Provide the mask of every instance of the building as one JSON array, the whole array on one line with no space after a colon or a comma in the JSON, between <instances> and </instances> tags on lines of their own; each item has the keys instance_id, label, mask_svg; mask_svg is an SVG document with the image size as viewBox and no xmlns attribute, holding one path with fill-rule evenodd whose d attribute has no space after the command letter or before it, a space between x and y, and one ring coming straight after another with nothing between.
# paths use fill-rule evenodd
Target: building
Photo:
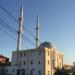
<instances>
[{"instance_id":1,"label":"building","mask_svg":"<svg viewBox=\"0 0 75 75\"><path fill-rule=\"evenodd\" d=\"M9 58L6 57L2 55L0 55L0 75L5 75L5 67L10 65Z\"/></svg>"},{"instance_id":2,"label":"building","mask_svg":"<svg viewBox=\"0 0 75 75\"><path fill-rule=\"evenodd\" d=\"M75 75L75 62L73 62L73 68L72 66L73 71L72 69L72 75Z\"/></svg>"},{"instance_id":3,"label":"building","mask_svg":"<svg viewBox=\"0 0 75 75\"><path fill-rule=\"evenodd\" d=\"M69 65L65 64L63 66L64 69L72 69L73 67L73 65Z\"/></svg>"},{"instance_id":4,"label":"building","mask_svg":"<svg viewBox=\"0 0 75 75\"><path fill-rule=\"evenodd\" d=\"M54 71L54 69L58 67L61 68L63 67L63 55L60 51L59 53L56 48L54 48L52 44L48 42L44 42L39 45L39 19L37 16L36 31L36 38L35 36L36 44L36 48L33 49L21 50L21 46L22 32L23 13L23 4L21 7L19 19L19 25L18 36L17 47L17 51L13 51L12 54L12 61L11 66L6 67L5 70L6 75L12 75L10 74L15 75L53 75Z\"/></svg>"},{"instance_id":5,"label":"building","mask_svg":"<svg viewBox=\"0 0 75 75\"><path fill-rule=\"evenodd\" d=\"M52 48L54 47L50 44L52 43L46 42L45 42L41 44L38 48L26 50L20 50L18 53L19 54L18 57L19 55L18 62L18 66L19 68L24 70L24 75L53 75L54 71L54 69L58 67L61 68L63 67L63 54L57 51L56 48ZM17 60L17 51L14 51L12 54L12 64L14 67L14 69L12 70L12 74L14 71L15 75L17 73L15 69L16 69L17 69L16 62ZM8 68L10 72L6 72L9 73L11 73L10 69L11 70L10 68ZM16 68L15 67L16 65Z\"/></svg>"},{"instance_id":6,"label":"building","mask_svg":"<svg viewBox=\"0 0 75 75\"><path fill-rule=\"evenodd\" d=\"M0 55L0 63L8 63L9 62L9 58L6 57L2 55Z\"/></svg>"},{"instance_id":7,"label":"building","mask_svg":"<svg viewBox=\"0 0 75 75\"><path fill-rule=\"evenodd\" d=\"M66 72L70 75L72 75L73 69L73 65L68 65L64 64L63 67L65 71L68 71Z\"/></svg>"}]
</instances>

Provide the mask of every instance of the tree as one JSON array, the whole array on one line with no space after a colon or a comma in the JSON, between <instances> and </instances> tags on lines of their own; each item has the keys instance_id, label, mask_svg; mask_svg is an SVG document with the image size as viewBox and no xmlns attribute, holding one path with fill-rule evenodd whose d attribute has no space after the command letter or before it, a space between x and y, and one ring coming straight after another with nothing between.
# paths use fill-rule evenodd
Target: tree
<instances>
[{"instance_id":1,"label":"tree","mask_svg":"<svg viewBox=\"0 0 75 75\"><path fill-rule=\"evenodd\" d=\"M62 68L61 69L57 68L55 71L54 75L70 75L71 71L70 73L70 70Z\"/></svg>"}]
</instances>

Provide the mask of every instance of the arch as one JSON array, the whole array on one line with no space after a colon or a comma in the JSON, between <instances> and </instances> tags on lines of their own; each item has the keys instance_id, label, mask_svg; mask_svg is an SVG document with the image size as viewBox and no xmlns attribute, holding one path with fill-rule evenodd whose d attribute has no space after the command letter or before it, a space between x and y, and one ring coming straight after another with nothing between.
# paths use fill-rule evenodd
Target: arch
<instances>
[{"instance_id":1,"label":"arch","mask_svg":"<svg viewBox=\"0 0 75 75\"><path fill-rule=\"evenodd\" d=\"M41 70L39 70L38 73L38 75L41 75Z\"/></svg>"},{"instance_id":2,"label":"arch","mask_svg":"<svg viewBox=\"0 0 75 75\"><path fill-rule=\"evenodd\" d=\"M25 69L17 69L17 75L25 75Z\"/></svg>"},{"instance_id":3,"label":"arch","mask_svg":"<svg viewBox=\"0 0 75 75\"><path fill-rule=\"evenodd\" d=\"M33 68L30 72L30 75L35 75L34 72L35 72Z\"/></svg>"}]
</instances>

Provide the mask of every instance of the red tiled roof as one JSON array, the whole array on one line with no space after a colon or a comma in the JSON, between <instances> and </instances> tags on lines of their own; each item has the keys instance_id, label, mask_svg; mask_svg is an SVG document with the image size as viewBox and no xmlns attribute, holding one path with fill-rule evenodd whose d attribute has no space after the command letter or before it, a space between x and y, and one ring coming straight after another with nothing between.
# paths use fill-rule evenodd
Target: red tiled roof
<instances>
[{"instance_id":1,"label":"red tiled roof","mask_svg":"<svg viewBox=\"0 0 75 75\"><path fill-rule=\"evenodd\" d=\"M8 58L2 55L0 55L0 58Z\"/></svg>"}]
</instances>

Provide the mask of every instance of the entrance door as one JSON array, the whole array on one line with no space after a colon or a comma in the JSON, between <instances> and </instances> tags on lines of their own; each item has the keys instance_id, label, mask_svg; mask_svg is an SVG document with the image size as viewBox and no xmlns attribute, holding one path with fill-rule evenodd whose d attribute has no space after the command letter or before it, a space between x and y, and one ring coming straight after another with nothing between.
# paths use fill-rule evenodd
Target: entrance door
<instances>
[{"instance_id":1,"label":"entrance door","mask_svg":"<svg viewBox=\"0 0 75 75\"><path fill-rule=\"evenodd\" d=\"M25 75L25 70L23 69L17 69L17 75Z\"/></svg>"}]
</instances>

